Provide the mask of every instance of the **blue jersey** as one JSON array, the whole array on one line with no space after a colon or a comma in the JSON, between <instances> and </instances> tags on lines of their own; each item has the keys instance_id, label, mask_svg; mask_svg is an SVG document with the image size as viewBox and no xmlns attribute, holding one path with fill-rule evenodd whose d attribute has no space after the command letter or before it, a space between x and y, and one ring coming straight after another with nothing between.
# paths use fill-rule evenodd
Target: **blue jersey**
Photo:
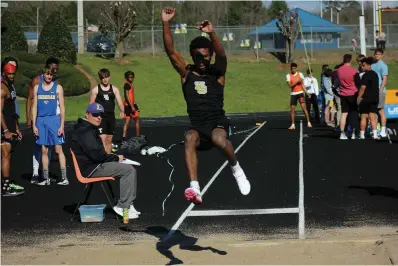
<instances>
[{"instance_id":1,"label":"blue jersey","mask_svg":"<svg viewBox=\"0 0 398 266\"><path fill-rule=\"evenodd\" d=\"M58 105L57 88L57 83L53 81L53 85L49 91L45 91L42 86L43 82L40 82L38 88L37 97L38 101L37 106L37 116L40 117L49 116L53 116L58 115L57 109Z\"/></svg>"}]
</instances>

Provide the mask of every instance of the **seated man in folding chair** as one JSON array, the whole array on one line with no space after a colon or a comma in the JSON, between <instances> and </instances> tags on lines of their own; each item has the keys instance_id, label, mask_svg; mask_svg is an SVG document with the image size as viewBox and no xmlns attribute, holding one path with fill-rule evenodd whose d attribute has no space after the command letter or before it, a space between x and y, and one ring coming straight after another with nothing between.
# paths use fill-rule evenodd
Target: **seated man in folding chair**
<instances>
[{"instance_id":1,"label":"seated man in folding chair","mask_svg":"<svg viewBox=\"0 0 398 266\"><path fill-rule=\"evenodd\" d=\"M105 151L98 129L104 109L102 105L97 103L92 103L87 106L85 118L79 118L72 134L72 141L71 148L77 160L82 175L88 177L109 177L120 178L120 198L117 204L113 209L118 215L123 216L123 208L129 208L129 219L136 219L140 213L133 207L133 202L136 197L137 185L137 176L136 169L131 165L121 163L124 159L123 155L109 154Z\"/></svg>"}]
</instances>

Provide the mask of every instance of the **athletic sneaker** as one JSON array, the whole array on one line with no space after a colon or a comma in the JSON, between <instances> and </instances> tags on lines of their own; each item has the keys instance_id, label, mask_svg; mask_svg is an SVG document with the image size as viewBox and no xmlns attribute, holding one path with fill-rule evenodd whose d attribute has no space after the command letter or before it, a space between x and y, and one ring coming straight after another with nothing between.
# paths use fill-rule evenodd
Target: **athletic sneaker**
<instances>
[{"instance_id":1,"label":"athletic sneaker","mask_svg":"<svg viewBox=\"0 0 398 266\"><path fill-rule=\"evenodd\" d=\"M18 185L13 181L6 182L9 184L5 184L7 183L3 181L2 182L1 192L2 196L16 196L21 195L25 193L25 189L21 186Z\"/></svg>"},{"instance_id":2,"label":"athletic sneaker","mask_svg":"<svg viewBox=\"0 0 398 266\"><path fill-rule=\"evenodd\" d=\"M251 185L250 187L250 182L248 181L246 176L244 172L239 163L238 161L237 164L235 166L231 166L232 173L236 180L240 190L243 195L247 195L250 193Z\"/></svg>"},{"instance_id":3,"label":"athletic sneaker","mask_svg":"<svg viewBox=\"0 0 398 266\"><path fill-rule=\"evenodd\" d=\"M308 128L312 128L312 126L311 122L308 122L307 125Z\"/></svg>"},{"instance_id":4,"label":"athletic sneaker","mask_svg":"<svg viewBox=\"0 0 398 266\"><path fill-rule=\"evenodd\" d=\"M114 208L113 206L113 209L118 215L123 217L123 208L115 206ZM137 219L139 216L138 215L134 213L129 209L129 219Z\"/></svg>"},{"instance_id":5,"label":"athletic sneaker","mask_svg":"<svg viewBox=\"0 0 398 266\"><path fill-rule=\"evenodd\" d=\"M57 183L57 185L69 185L69 182L67 178L61 178Z\"/></svg>"},{"instance_id":6,"label":"athletic sneaker","mask_svg":"<svg viewBox=\"0 0 398 266\"><path fill-rule=\"evenodd\" d=\"M287 129L291 130L295 130L295 124L293 124Z\"/></svg>"},{"instance_id":7,"label":"athletic sneaker","mask_svg":"<svg viewBox=\"0 0 398 266\"><path fill-rule=\"evenodd\" d=\"M45 186L50 185L50 179L46 179L42 177L40 177L36 184L37 185L41 186Z\"/></svg>"},{"instance_id":8,"label":"athletic sneaker","mask_svg":"<svg viewBox=\"0 0 398 266\"><path fill-rule=\"evenodd\" d=\"M347 140L348 139L345 133L341 133L340 136L340 140Z\"/></svg>"},{"instance_id":9,"label":"athletic sneaker","mask_svg":"<svg viewBox=\"0 0 398 266\"><path fill-rule=\"evenodd\" d=\"M138 211L137 211L133 205L130 205L129 212L133 213L134 214L139 215L142 213Z\"/></svg>"},{"instance_id":10,"label":"athletic sneaker","mask_svg":"<svg viewBox=\"0 0 398 266\"><path fill-rule=\"evenodd\" d=\"M189 201L195 204L201 204L202 202L202 198L200 194L200 192L197 188L193 188L191 187L186 189L184 195L185 193L185 198Z\"/></svg>"},{"instance_id":11,"label":"athletic sneaker","mask_svg":"<svg viewBox=\"0 0 398 266\"><path fill-rule=\"evenodd\" d=\"M39 175L35 174L37 175L33 175L31 179L31 184L37 184L38 183L40 178Z\"/></svg>"}]
</instances>

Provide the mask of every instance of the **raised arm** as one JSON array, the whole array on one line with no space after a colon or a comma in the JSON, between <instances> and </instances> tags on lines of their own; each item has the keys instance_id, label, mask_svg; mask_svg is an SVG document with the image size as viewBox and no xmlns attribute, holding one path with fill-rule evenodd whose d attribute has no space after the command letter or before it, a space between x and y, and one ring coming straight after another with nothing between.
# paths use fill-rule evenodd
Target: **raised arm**
<instances>
[{"instance_id":1,"label":"raised arm","mask_svg":"<svg viewBox=\"0 0 398 266\"><path fill-rule=\"evenodd\" d=\"M186 67L188 64L183 58L175 49L174 47L172 34L170 28L169 22L175 17L176 13L176 9L174 8L163 8L162 12L163 32L163 36L164 46L166 53L168 56L173 66L183 79L186 75L187 71Z\"/></svg>"},{"instance_id":2,"label":"raised arm","mask_svg":"<svg viewBox=\"0 0 398 266\"><path fill-rule=\"evenodd\" d=\"M90 100L89 102L90 104L95 102L96 98L98 94L98 86L96 86L92 88L91 91L90 96Z\"/></svg>"}]
</instances>

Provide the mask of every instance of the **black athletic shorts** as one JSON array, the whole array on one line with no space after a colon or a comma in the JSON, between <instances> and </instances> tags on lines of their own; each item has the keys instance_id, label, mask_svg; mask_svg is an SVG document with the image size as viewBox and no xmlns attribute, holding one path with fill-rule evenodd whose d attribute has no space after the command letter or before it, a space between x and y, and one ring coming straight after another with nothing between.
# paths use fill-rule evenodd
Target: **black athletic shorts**
<instances>
[{"instance_id":1,"label":"black athletic shorts","mask_svg":"<svg viewBox=\"0 0 398 266\"><path fill-rule=\"evenodd\" d=\"M115 133L116 121L115 117L103 117L100 125L98 129L100 134L110 135L114 135Z\"/></svg>"},{"instance_id":2,"label":"black athletic shorts","mask_svg":"<svg viewBox=\"0 0 398 266\"><path fill-rule=\"evenodd\" d=\"M357 94L350 96L340 96L341 102L342 113L347 113L358 110L357 98Z\"/></svg>"},{"instance_id":3,"label":"black athletic shorts","mask_svg":"<svg viewBox=\"0 0 398 266\"><path fill-rule=\"evenodd\" d=\"M305 103L305 100L304 93L299 93L301 94L291 95L290 100L290 104L291 106L295 106L297 105L297 101L299 101L300 105L301 103Z\"/></svg>"},{"instance_id":4,"label":"black athletic shorts","mask_svg":"<svg viewBox=\"0 0 398 266\"><path fill-rule=\"evenodd\" d=\"M226 131L228 140L231 134L231 125L229 119L226 117L222 117L222 118L204 125L194 125L190 126L186 132L184 133L186 133L191 130L192 130L196 131L199 135L200 139L200 144L198 148L197 146L197 150L209 150L214 147L214 144L212 143L211 136L213 130L217 128L220 128Z\"/></svg>"},{"instance_id":5,"label":"black athletic shorts","mask_svg":"<svg viewBox=\"0 0 398 266\"><path fill-rule=\"evenodd\" d=\"M377 113L378 109L378 101L371 101L364 99L360 102L359 107L359 112L362 114Z\"/></svg>"}]
</instances>

